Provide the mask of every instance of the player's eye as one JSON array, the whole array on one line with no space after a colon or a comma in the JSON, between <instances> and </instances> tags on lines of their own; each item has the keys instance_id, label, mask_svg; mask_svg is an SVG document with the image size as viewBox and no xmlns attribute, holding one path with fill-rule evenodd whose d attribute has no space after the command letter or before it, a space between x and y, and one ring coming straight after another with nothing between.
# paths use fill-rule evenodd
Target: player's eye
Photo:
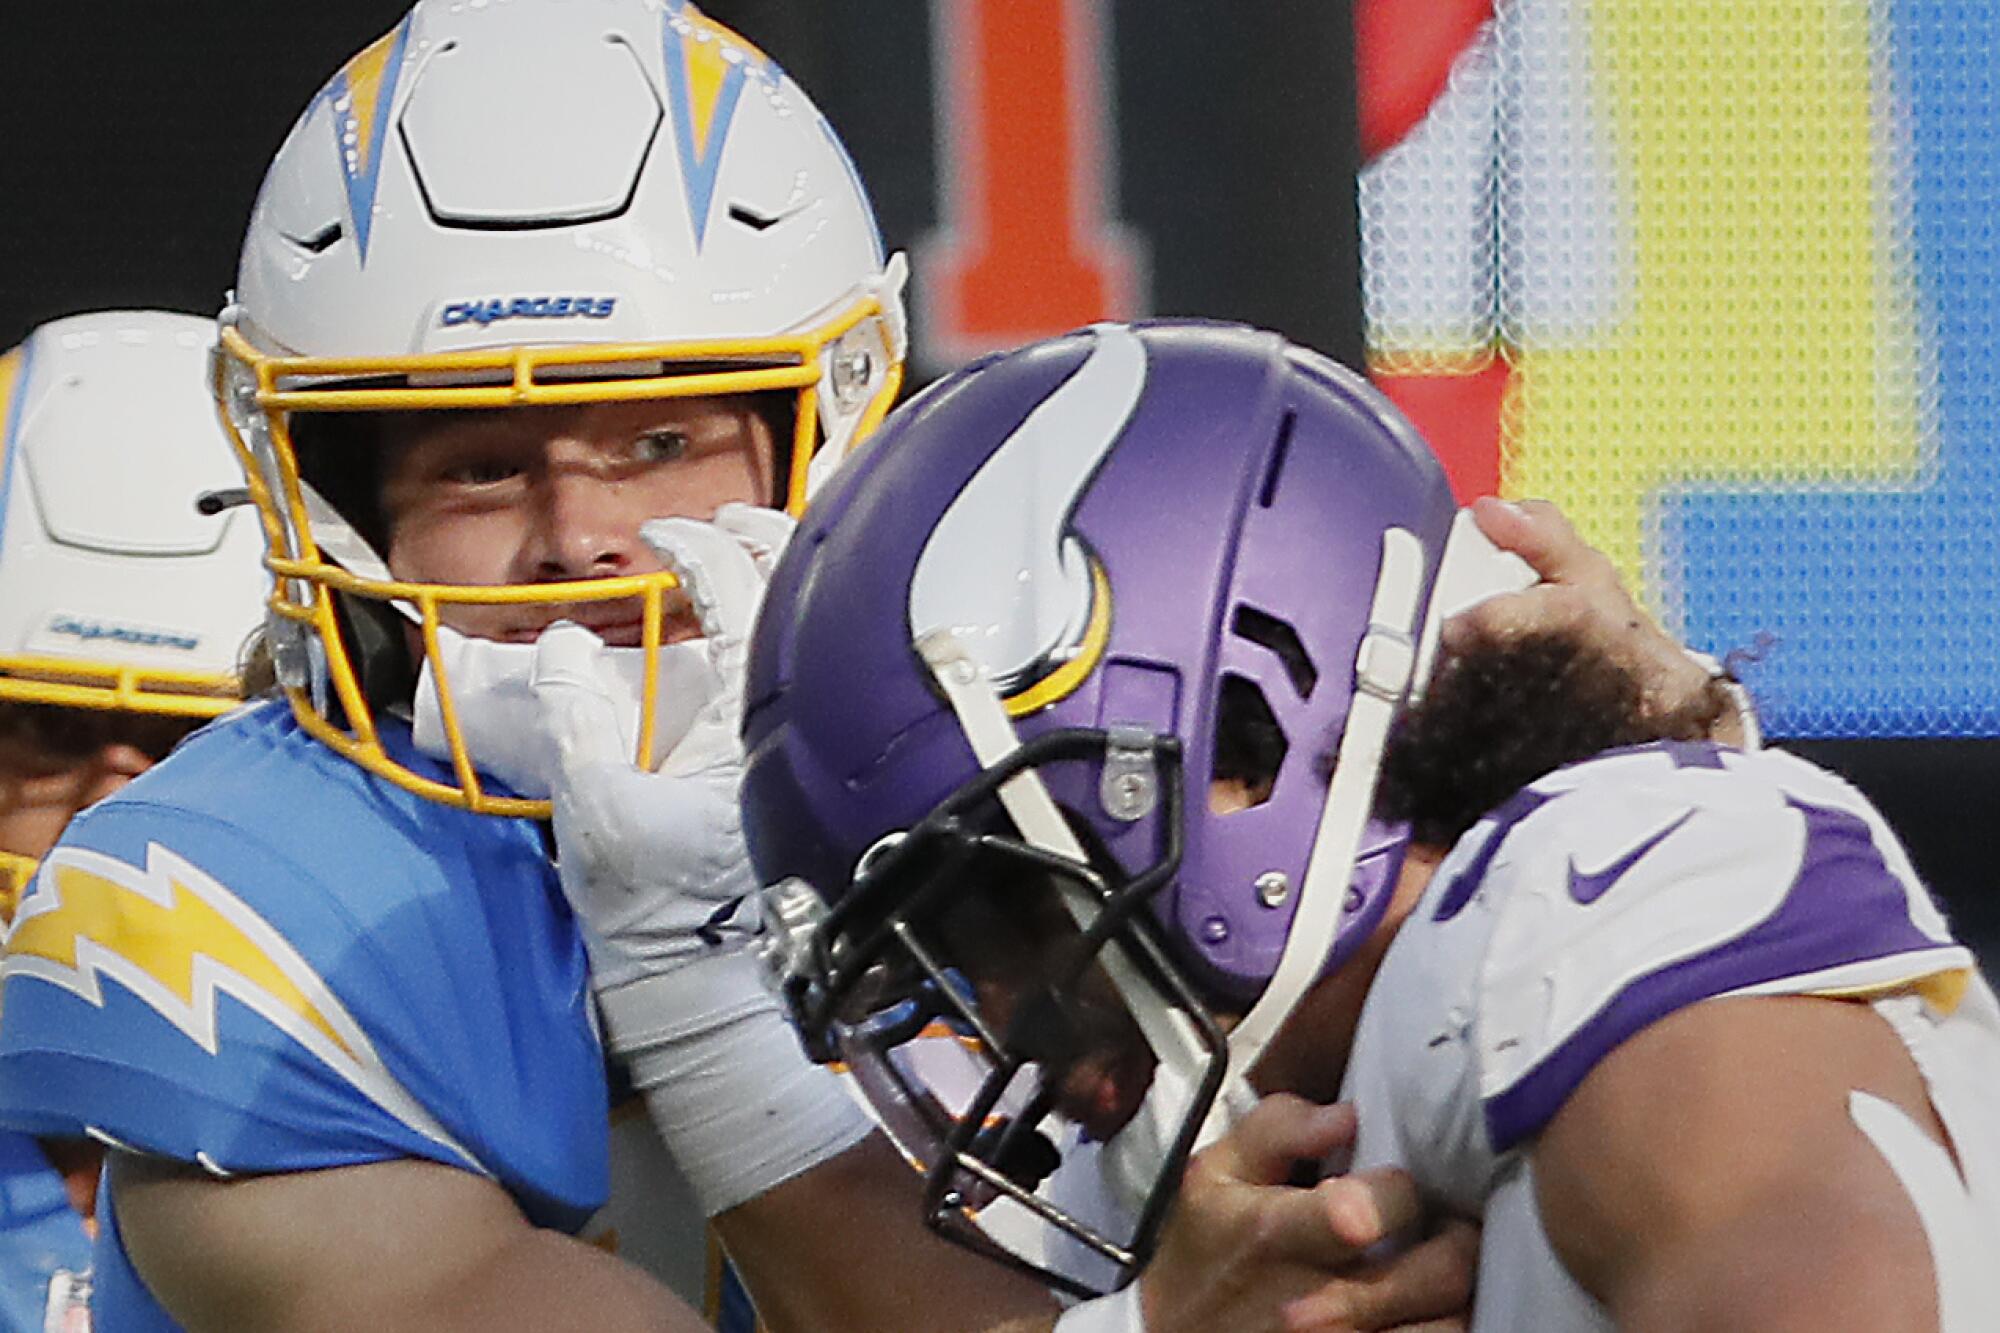
<instances>
[{"instance_id":1,"label":"player's eye","mask_svg":"<svg viewBox=\"0 0 2000 1333\"><path fill-rule=\"evenodd\" d=\"M496 456L461 459L442 469L444 479L457 485L476 486L496 485L521 475L523 469L520 463L511 459Z\"/></svg>"},{"instance_id":2,"label":"player's eye","mask_svg":"<svg viewBox=\"0 0 2000 1333\"><path fill-rule=\"evenodd\" d=\"M683 431L669 428L659 428L642 432L633 443L632 453L634 461L644 463L658 463L675 461L685 456L689 448L689 439Z\"/></svg>"}]
</instances>

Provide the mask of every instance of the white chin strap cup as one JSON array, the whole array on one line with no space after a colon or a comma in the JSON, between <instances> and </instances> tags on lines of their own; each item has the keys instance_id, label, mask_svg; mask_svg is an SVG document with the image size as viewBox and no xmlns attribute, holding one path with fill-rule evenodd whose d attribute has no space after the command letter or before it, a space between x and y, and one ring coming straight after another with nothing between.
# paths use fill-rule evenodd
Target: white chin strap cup
<instances>
[{"instance_id":1,"label":"white chin strap cup","mask_svg":"<svg viewBox=\"0 0 2000 1333\"><path fill-rule=\"evenodd\" d=\"M413 743L422 753L449 763L452 751L439 700L439 666L452 696L461 739L476 768L526 799L548 799L554 756L547 752L540 707L530 686L537 646L476 639L441 626L438 633L440 662L424 661L414 694ZM695 716L722 688L702 639L661 645L655 699L655 753L665 757L687 732ZM598 675L614 695L623 753L636 754L644 686L644 649L599 647L602 669Z\"/></svg>"}]
</instances>

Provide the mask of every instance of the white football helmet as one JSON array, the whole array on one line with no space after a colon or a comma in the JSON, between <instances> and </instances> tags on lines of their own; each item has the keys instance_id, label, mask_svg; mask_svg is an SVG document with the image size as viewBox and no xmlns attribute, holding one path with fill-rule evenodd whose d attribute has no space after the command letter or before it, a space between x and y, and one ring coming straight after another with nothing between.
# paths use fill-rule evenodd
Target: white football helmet
<instances>
[{"instance_id":1,"label":"white football helmet","mask_svg":"<svg viewBox=\"0 0 2000 1333\"><path fill-rule=\"evenodd\" d=\"M252 515L200 503L205 494L239 486L241 478L205 387L215 328L210 320L158 311L114 311L69 317L41 326L0 362L0 700L199 717L224 712L238 700L238 658L261 617L267 580L257 565L258 532Z\"/></svg>"},{"instance_id":2,"label":"white football helmet","mask_svg":"<svg viewBox=\"0 0 2000 1333\"><path fill-rule=\"evenodd\" d=\"M278 586L271 636L275 664L304 726L358 763L420 794L488 813L544 815L547 804L486 793L459 737L436 649L440 605L646 599L648 652L656 642L666 574L556 584L477 587L396 583L318 475L301 478L293 414L483 408L773 391L790 396L792 443L780 470L794 512L843 454L883 418L899 388L905 349L901 258L885 259L871 209L832 127L770 58L680 0L513 0L485 5L422 0L393 31L350 61L312 102L276 156L251 217L234 302L223 314L218 388L264 519ZM352 623L371 600L421 624L453 749L456 783L433 781L396 762L380 746ZM650 715L638 724L642 762L653 748Z\"/></svg>"},{"instance_id":3,"label":"white football helmet","mask_svg":"<svg viewBox=\"0 0 2000 1333\"><path fill-rule=\"evenodd\" d=\"M205 387L215 328L208 319L156 311L116 311L74 316L44 325L0 359L0 702L203 718L223 713L239 700L238 658L262 617L267 579L254 559L260 539L253 516L204 499L207 493L239 485L239 473ZM34 859L0 850L0 918L11 916L12 896L33 877Z\"/></svg>"}]
</instances>

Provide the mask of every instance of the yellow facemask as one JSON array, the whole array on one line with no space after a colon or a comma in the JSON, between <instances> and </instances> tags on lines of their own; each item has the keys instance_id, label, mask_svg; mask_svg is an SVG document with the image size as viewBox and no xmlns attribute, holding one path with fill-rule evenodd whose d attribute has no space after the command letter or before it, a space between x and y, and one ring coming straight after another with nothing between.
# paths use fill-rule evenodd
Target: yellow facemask
<instances>
[{"instance_id":1,"label":"yellow facemask","mask_svg":"<svg viewBox=\"0 0 2000 1333\"><path fill-rule=\"evenodd\" d=\"M901 363L876 333L884 314L879 300L865 296L813 329L779 337L725 341L523 347L379 358L290 357L262 354L225 314L215 387L263 523L275 585L270 599L272 650L281 686L303 728L344 756L407 791L477 813L547 819L549 802L496 794L483 781L463 740L438 639L445 607L543 605L637 599L641 606L645 674L635 762L650 769L657 764L655 700L667 593L678 585L667 572L553 583L480 586L404 582L391 578L379 559L302 481L290 425L294 413L366 413L505 408L785 392L796 396L785 507L795 515L803 509L820 437L821 394L854 391L868 400L841 402L843 413L860 413L849 442L863 440L885 416L901 385ZM415 772L387 752L335 595L389 605L419 631L451 754L452 781ZM845 358L881 358L887 374L859 361L848 374Z\"/></svg>"}]
</instances>

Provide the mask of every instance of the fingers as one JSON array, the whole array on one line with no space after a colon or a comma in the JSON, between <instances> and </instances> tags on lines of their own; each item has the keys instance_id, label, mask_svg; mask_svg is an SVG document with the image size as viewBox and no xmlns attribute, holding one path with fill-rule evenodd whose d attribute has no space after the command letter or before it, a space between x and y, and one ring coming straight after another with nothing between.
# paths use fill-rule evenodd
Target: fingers
<instances>
[{"instance_id":1,"label":"fingers","mask_svg":"<svg viewBox=\"0 0 2000 1333\"><path fill-rule=\"evenodd\" d=\"M737 537L717 526L688 518L650 520L641 526L640 535L681 582L695 610L705 638L716 644L741 642L749 636L764 582L751 551Z\"/></svg>"},{"instance_id":2,"label":"fingers","mask_svg":"<svg viewBox=\"0 0 2000 1333\"><path fill-rule=\"evenodd\" d=\"M1403 1233L1419 1223L1424 1209L1413 1178L1403 1169L1377 1168L1321 1181L1312 1191L1335 1238L1350 1249L1364 1250Z\"/></svg>"},{"instance_id":3,"label":"fingers","mask_svg":"<svg viewBox=\"0 0 2000 1333\"><path fill-rule=\"evenodd\" d=\"M1587 642L1633 673L1641 689L1647 714L1661 719L1702 703L1708 687L1708 668L1694 661L1636 602L1609 558L1588 545L1553 504L1535 499L1512 503L1486 498L1473 504L1474 520L1490 540L1524 558L1545 581L1524 591L1491 599L1446 623L1441 638L1446 649L1461 650L1480 635L1505 640L1536 633L1565 633ZM1743 739L1739 721L1732 712L1714 724L1715 737L1731 744Z\"/></svg>"},{"instance_id":4,"label":"fingers","mask_svg":"<svg viewBox=\"0 0 2000 1333\"><path fill-rule=\"evenodd\" d=\"M621 735L618 707L604 673L602 640L585 628L569 622L559 622L543 632L537 641L529 687L541 709L543 726L554 745L563 770L574 771L581 763L629 762Z\"/></svg>"},{"instance_id":5,"label":"fingers","mask_svg":"<svg viewBox=\"0 0 2000 1333\"><path fill-rule=\"evenodd\" d=\"M1448 620L1442 627L1442 644L1457 651L1481 636L1509 640L1526 634L1584 630L1608 647L1621 637L1649 627L1608 557L1588 545L1553 503L1537 500L1513 502L1484 497L1472 505L1473 520L1489 541L1523 559L1543 581L1525 590L1493 597Z\"/></svg>"},{"instance_id":6,"label":"fingers","mask_svg":"<svg viewBox=\"0 0 2000 1333\"><path fill-rule=\"evenodd\" d=\"M1611 603L1603 592L1590 592L1568 584L1540 583L1527 590L1495 596L1448 619L1442 627L1442 642L1446 648L1459 649L1478 637L1511 640L1530 633L1548 633L1574 629L1594 615L1628 629L1633 618L1627 602Z\"/></svg>"},{"instance_id":7,"label":"fingers","mask_svg":"<svg viewBox=\"0 0 2000 1333\"><path fill-rule=\"evenodd\" d=\"M1272 1256L1297 1264L1329 1271L1349 1264L1368 1249L1417 1225L1423 1209L1413 1179L1404 1170L1383 1169L1325 1180L1310 1190L1287 1191L1265 1198L1260 1222L1266 1229Z\"/></svg>"},{"instance_id":8,"label":"fingers","mask_svg":"<svg viewBox=\"0 0 2000 1333\"><path fill-rule=\"evenodd\" d=\"M1300 1331L1321 1329L1414 1331L1463 1329L1471 1300L1478 1255L1479 1231L1469 1223L1454 1220L1432 1237L1391 1260L1331 1280L1316 1291L1288 1303L1283 1313L1286 1329Z\"/></svg>"},{"instance_id":9,"label":"fingers","mask_svg":"<svg viewBox=\"0 0 2000 1333\"><path fill-rule=\"evenodd\" d=\"M1290 1179L1298 1161L1321 1162L1338 1148L1351 1143L1358 1125L1353 1107L1345 1103L1322 1107L1290 1094L1278 1093L1265 1097L1230 1130L1229 1134L1198 1156L1195 1167L1226 1179L1259 1185L1279 1185Z\"/></svg>"},{"instance_id":10,"label":"fingers","mask_svg":"<svg viewBox=\"0 0 2000 1333\"><path fill-rule=\"evenodd\" d=\"M767 580L796 528L796 521L783 510L737 502L721 506L714 516L713 525L734 536L751 556L760 574Z\"/></svg>"},{"instance_id":11,"label":"fingers","mask_svg":"<svg viewBox=\"0 0 2000 1333\"><path fill-rule=\"evenodd\" d=\"M1485 496L1472 504L1473 517L1482 532L1496 545L1523 558L1544 581L1594 586L1617 581L1616 571L1607 558L1586 543L1555 504L1541 500L1506 501Z\"/></svg>"}]
</instances>

